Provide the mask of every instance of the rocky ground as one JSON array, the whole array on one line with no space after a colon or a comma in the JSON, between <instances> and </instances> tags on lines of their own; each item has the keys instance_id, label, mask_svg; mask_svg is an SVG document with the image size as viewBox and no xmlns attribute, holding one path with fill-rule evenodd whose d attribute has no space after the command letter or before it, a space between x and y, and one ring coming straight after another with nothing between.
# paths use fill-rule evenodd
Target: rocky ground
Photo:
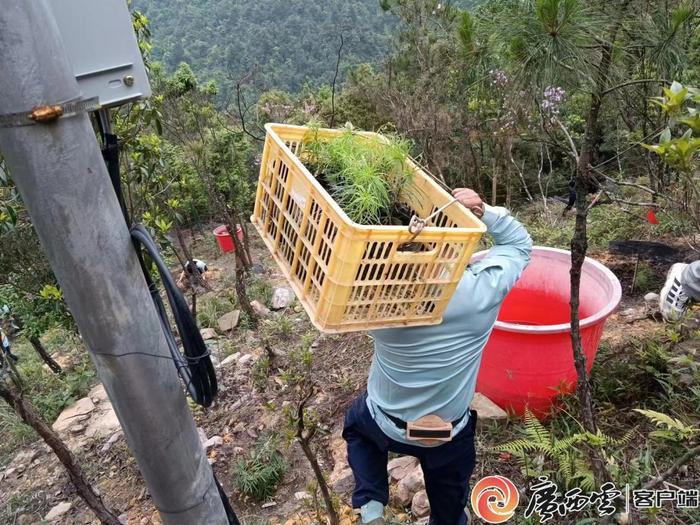
<instances>
[{"instance_id":1,"label":"rocky ground","mask_svg":"<svg viewBox=\"0 0 700 525\"><path fill-rule=\"evenodd\" d=\"M214 406L206 410L192 407L208 457L244 524L273 523L291 525L317 523L318 497L309 464L293 440L285 439L285 408L294 403L293 396L280 377L291 350L311 339L315 380L323 385L308 405L319 415L321 433L314 443L322 469L342 502L342 525L357 522L348 504L353 482L340 432L343 412L355 395L362 391L371 356L371 340L363 333L325 337L314 330L263 247L254 246L257 279L270 284L265 297L256 297L255 308L265 320L258 331L246 328L238 308L220 313L202 333L211 349L222 391ZM118 511L125 525L159 525L160 520L127 447L118 422L101 385L96 385L89 394L64 410L53 425L80 459L107 504ZM75 493L60 464L40 441L21 450L0 472L0 506L4 506L10 523L29 525L48 522L78 525L98 523ZM264 436L273 433L282 436L284 454L289 468L274 496L264 501L255 501L242 495L234 481L234 468ZM421 469L413 458L392 458L388 468L391 479L391 503L398 521L413 523L424 521L429 512ZM650 336L663 331L651 296L644 302L644 289L625 296L624 304L608 325L605 344L619 347L636 334ZM200 312L204 312L206 300L232 296L231 259L220 255L207 235L199 235L194 244L194 255L210 263L209 282L212 289L199 298ZM481 395L475 401L480 418L477 440L480 446L511 430L506 414ZM599 258L619 273L625 285L635 260L602 253ZM481 460L475 476L493 472L494 461L507 471L507 456Z\"/></svg>"}]
</instances>

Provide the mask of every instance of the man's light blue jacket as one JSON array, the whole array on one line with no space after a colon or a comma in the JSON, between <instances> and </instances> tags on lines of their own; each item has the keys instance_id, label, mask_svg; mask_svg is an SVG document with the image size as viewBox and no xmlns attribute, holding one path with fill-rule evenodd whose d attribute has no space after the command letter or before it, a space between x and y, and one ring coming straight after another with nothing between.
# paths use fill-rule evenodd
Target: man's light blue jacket
<instances>
[{"instance_id":1,"label":"man's light blue jacket","mask_svg":"<svg viewBox=\"0 0 700 525\"><path fill-rule=\"evenodd\" d=\"M484 259L468 266L446 310L441 324L429 326L385 329L373 331L375 350L368 381L367 404L375 420L386 435L399 442L418 444L405 439L405 430L397 427L378 407L387 413L404 421L412 421L429 414L436 414L447 421L454 421L467 414L454 429L454 436L468 423L468 409L473 397L482 353L495 323L501 304L529 262L532 242L527 230L503 208L486 206L482 219L493 239L494 245Z\"/></svg>"}]
</instances>

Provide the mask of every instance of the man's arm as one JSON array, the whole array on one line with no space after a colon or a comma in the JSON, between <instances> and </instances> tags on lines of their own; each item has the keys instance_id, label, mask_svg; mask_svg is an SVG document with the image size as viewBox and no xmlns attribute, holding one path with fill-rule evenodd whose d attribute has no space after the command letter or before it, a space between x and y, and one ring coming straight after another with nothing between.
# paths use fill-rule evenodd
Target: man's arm
<instances>
[{"instance_id":1,"label":"man's arm","mask_svg":"<svg viewBox=\"0 0 700 525\"><path fill-rule=\"evenodd\" d=\"M457 189L453 193L456 198L469 209L480 208L484 211L481 218L495 242L487 256L481 260L470 265L469 270L476 276L480 286L484 288L495 302L501 302L515 284L530 260L530 254L532 247L532 240L524 226L509 214L505 208L490 206L482 202L477 193L467 189Z\"/></svg>"}]
</instances>

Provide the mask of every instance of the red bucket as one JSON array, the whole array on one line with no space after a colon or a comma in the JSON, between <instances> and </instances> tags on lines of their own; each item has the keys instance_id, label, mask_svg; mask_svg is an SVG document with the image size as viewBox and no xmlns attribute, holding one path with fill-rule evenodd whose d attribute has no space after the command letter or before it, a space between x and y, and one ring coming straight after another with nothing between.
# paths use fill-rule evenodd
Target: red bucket
<instances>
[{"instance_id":1,"label":"red bucket","mask_svg":"<svg viewBox=\"0 0 700 525\"><path fill-rule=\"evenodd\" d=\"M569 308L571 252L551 248L533 247L531 262L514 288L504 301L492 334L485 348L477 381L477 390L503 408L521 416L527 406L537 417L546 417L559 393L568 393L574 390L577 379L570 339L570 321ZM586 257L582 270L580 297L581 336L589 373L593 365L606 320L619 304L621 297L621 286L615 275L599 262ZM484 258L486 251L474 255L472 261Z\"/></svg>"},{"instance_id":2,"label":"red bucket","mask_svg":"<svg viewBox=\"0 0 700 525\"><path fill-rule=\"evenodd\" d=\"M235 246L232 238L226 226L222 225L213 230L214 235L222 252L224 253L235 252ZM243 242L243 230L240 224L236 226L238 240Z\"/></svg>"}]
</instances>

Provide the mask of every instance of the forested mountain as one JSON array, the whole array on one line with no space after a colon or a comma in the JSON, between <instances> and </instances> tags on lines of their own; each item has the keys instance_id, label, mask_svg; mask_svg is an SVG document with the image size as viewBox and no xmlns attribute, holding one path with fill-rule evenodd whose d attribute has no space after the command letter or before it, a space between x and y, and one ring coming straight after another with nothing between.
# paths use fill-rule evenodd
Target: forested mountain
<instances>
[{"instance_id":1,"label":"forested mountain","mask_svg":"<svg viewBox=\"0 0 700 525\"><path fill-rule=\"evenodd\" d=\"M343 67L365 62L374 62L384 54L388 46L388 33L396 23L394 16L382 11L377 0L328 0L321 2L299 0L135 0L132 7L141 10L150 19L153 36L154 58L161 61L171 70L184 60L202 79L214 79L224 86L242 77L257 64L259 75L267 87L295 91L308 81L314 84L330 83L333 77L341 31L344 39Z\"/></svg>"}]
</instances>

